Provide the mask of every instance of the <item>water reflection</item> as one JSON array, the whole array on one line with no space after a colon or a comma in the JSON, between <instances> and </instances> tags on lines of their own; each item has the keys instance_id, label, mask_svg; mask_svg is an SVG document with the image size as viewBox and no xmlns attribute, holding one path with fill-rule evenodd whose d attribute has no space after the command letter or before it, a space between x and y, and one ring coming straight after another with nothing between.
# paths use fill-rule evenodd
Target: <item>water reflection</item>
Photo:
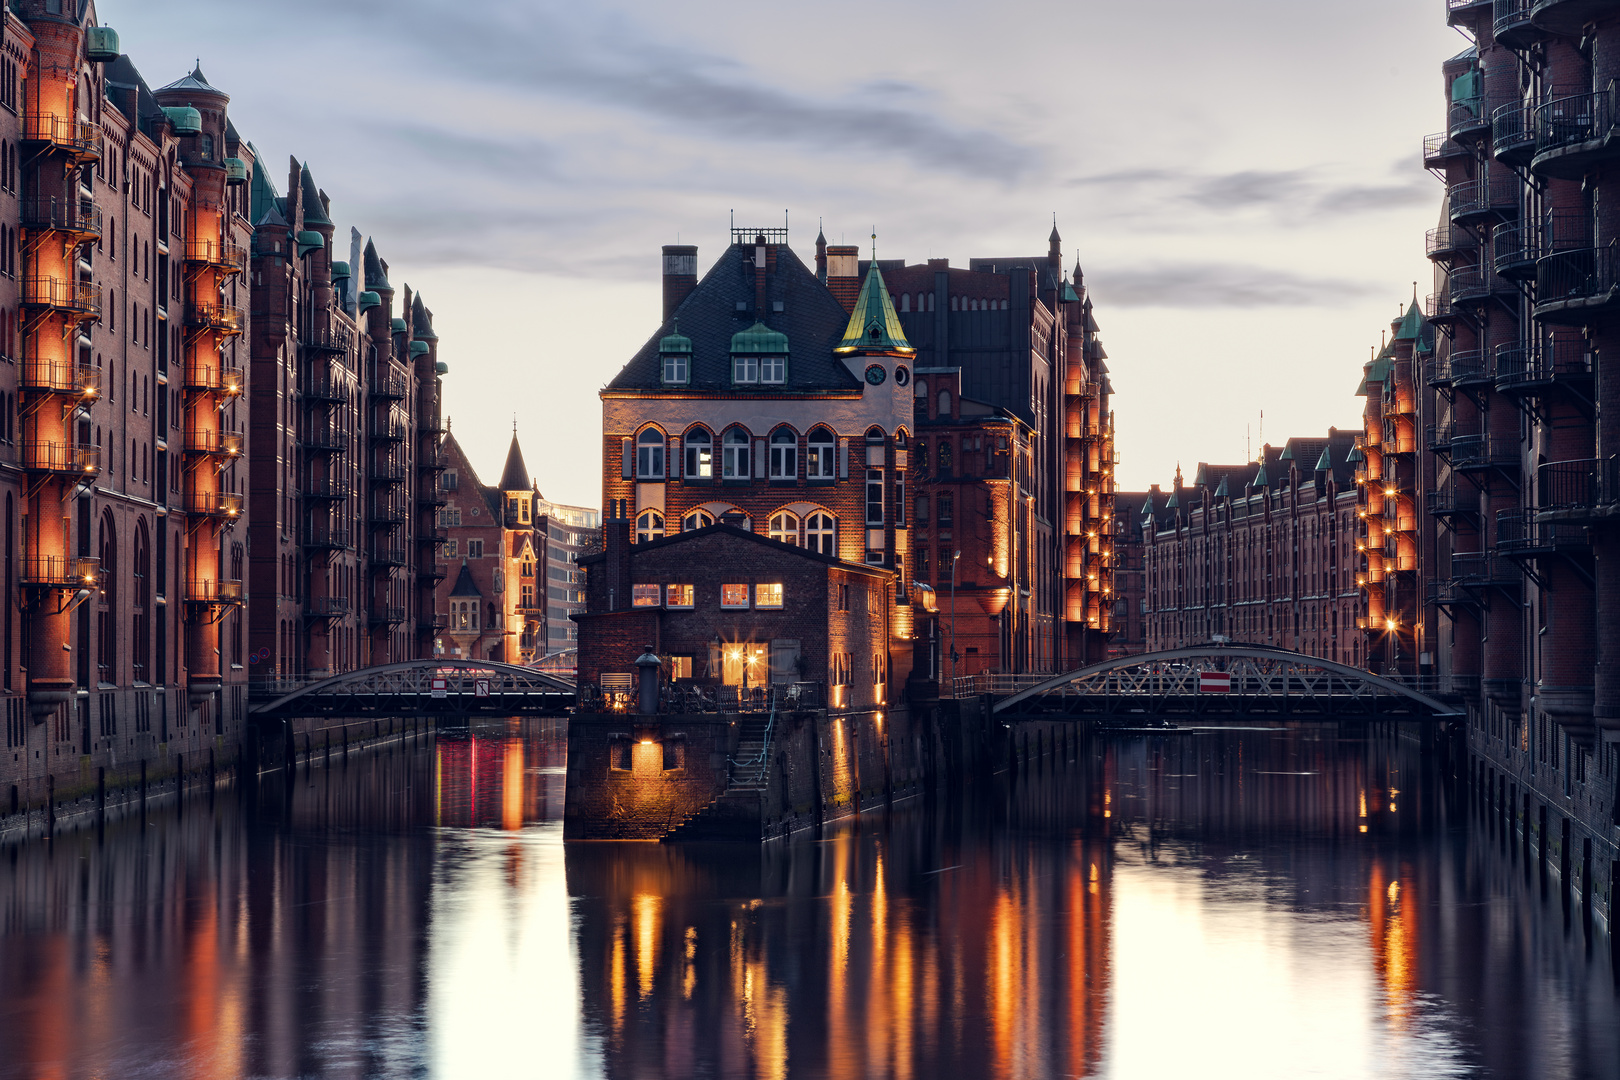
<instances>
[{"instance_id":1,"label":"water reflection","mask_svg":"<svg viewBox=\"0 0 1620 1080\"><path fill-rule=\"evenodd\" d=\"M1496 823L1476 819L1433 778L1414 743L1322 725L1204 732L1099 742L994 785L876 815L769 849L560 843L565 746L557 725L538 723L355 756L252 791L202 795L146 819L0 852L0 1076L434 1076L787 1077L1326 1076L1620 1077L1616 996L1607 952Z\"/></svg>"}]
</instances>

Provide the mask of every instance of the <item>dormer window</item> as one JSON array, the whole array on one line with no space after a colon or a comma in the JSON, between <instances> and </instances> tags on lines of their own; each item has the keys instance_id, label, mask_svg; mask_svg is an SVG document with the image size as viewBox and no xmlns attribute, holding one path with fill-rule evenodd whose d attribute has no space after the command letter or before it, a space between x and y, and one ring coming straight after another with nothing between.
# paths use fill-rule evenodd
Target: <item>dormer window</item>
<instances>
[{"instance_id":1,"label":"dormer window","mask_svg":"<svg viewBox=\"0 0 1620 1080\"><path fill-rule=\"evenodd\" d=\"M663 384L668 385L686 385L689 380L688 356L683 354L669 354L663 356Z\"/></svg>"},{"instance_id":2,"label":"dormer window","mask_svg":"<svg viewBox=\"0 0 1620 1080\"><path fill-rule=\"evenodd\" d=\"M759 382L769 384L781 384L785 382L786 357L780 355L760 357Z\"/></svg>"},{"instance_id":3,"label":"dormer window","mask_svg":"<svg viewBox=\"0 0 1620 1080\"><path fill-rule=\"evenodd\" d=\"M760 381L760 362L758 357L733 357L733 382L737 384L752 384Z\"/></svg>"}]
</instances>

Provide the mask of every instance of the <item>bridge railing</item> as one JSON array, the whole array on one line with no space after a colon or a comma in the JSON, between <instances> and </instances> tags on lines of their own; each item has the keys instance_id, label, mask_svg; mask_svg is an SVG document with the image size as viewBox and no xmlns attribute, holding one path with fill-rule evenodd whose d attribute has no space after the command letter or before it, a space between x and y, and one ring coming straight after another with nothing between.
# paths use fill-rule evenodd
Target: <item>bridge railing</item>
<instances>
[{"instance_id":1,"label":"bridge railing","mask_svg":"<svg viewBox=\"0 0 1620 1080\"><path fill-rule=\"evenodd\" d=\"M748 687L680 683L660 685L658 711L662 715L748 713L821 709L826 705L825 687L820 681L797 682ZM633 683L627 691L616 683L608 686L584 685L579 686L578 711L598 713L615 712L634 712L638 707L638 697Z\"/></svg>"},{"instance_id":2,"label":"bridge railing","mask_svg":"<svg viewBox=\"0 0 1620 1080\"><path fill-rule=\"evenodd\" d=\"M1055 677L1056 672L1034 673L1010 673L983 672L941 681L940 697L963 699L988 694L995 696L1006 696L1027 690Z\"/></svg>"}]
</instances>

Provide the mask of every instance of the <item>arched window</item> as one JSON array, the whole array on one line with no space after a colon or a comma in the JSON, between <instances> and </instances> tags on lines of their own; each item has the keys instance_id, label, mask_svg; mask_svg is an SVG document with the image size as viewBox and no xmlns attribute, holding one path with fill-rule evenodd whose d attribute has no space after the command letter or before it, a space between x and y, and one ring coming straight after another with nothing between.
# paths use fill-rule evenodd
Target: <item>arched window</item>
<instances>
[{"instance_id":1,"label":"arched window","mask_svg":"<svg viewBox=\"0 0 1620 1080\"><path fill-rule=\"evenodd\" d=\"M951 414L951 396L949 390L940 390L938 397L938 414L939 418L949 418Z\"/></svg>"},{"instance_id":2,"label":"arched window","mask_svg":"<svg viewBox=\"0 0 1620 1080\"><path fill-rule=\"evenodd\" d=\"M143 517L137 524L134 548L131 638L133 679L137 682L150 682L148 668L150 648L150 614L151 610L150 543L146 522Z\"/></svg>"},{"instance_id":3,"label":"arched window","mask_svg":"<svg viewBox=\"0 0 1620 1080\"><path fill-rule=\"evenodd\" d=\"M810 515L806 521L805 530L805 546L808 550L821 554L831 556L836 555L836 519L828 513L817 512Z\"/></svg>"},{"instance_id":4,"label":"arched window","mask_svg":"<svg viewBox=\"0 0 1620 1080\"><path fill-rule=\"evenodd\" d=\"M835 478L836 443L832 432L827 428L818 426L809 432L807 444L806 477L812 480L831 480Z\"/></svg>"},{"instance_id":5,"label":"arched window","mask_svg":"<svg viewBox=\"0 0 1620 1080\"><path fill-rule=\"evenodd\" d=\"M479 630L479 625L480 611L476 602L470 601L466 603L470 621L469 628L473 630Z\"/></svg>"},{"instance_id":6,"label":"arched window","mask_svg":"<svg viewBox=\"0 0 1620 1080\"><path fill-rule=\"evenodd\" d=\"M909 293L902 293L900 299L900 312L905 313L909 313L911 309L911 298Z\"/></svg>"},{"instance_id":7,"label":"arched window","mask_svg":"<svg viewBox=\"0 0 1620 1080\"><path fill-rule=\"evenodd\" d=\"M769 539L797 546L799 541L798 518L792 513L784 511L774 514L769 520Z\"/></svg>"},{"instance_id":8,"label":"arched window","mask_svg":"<svg viewBox=\"0 0 1620 1080\"><path fill-rule=\"evenodd\" d=\"M732 428L725 432L723 443L722 475L724 479L746 479L750 478L749 457L749 438L746 432L738 428Z\"/></svg>"},{"instance_id":9,"label":"arched window","mask_svg":"<svg viewBox=\"0 0 1620 1080\"><path fill-rule=\"evenodd\" d=\"M959 297L953 295L950 299L950 309L952 312L959 310Z\"/></svg>"},{"instance_id":10,"label":"arched window","mask_svg":"<svg viewBox=\"0 0 1620 1080\"><path fill-rule=\"evenodd\" d=\"M934 294L930 293L927 298L928 300L928 310L931 312L935 310L935 299Z\"/></svg>"},{"instance_id":11,"label":"arched window","mask_svg":"<svg viewBox=\"0 0 1620 1080\"><path fill-rule=\"evenodd\" d=\"M682 531L690 531L714 525L714 518L704 510L696 510L686 515L682 521Z\"/></svg>"},{"instance_id":12,"label":"arched window","mask_svg":"<svg viewBox=\"0 0 1620 1080\"><path fill-rule=\"evenodd\" d=\"M771 438L769 450L770 478L774 480L797 480L797 435L791 428L783 427L774 432Z\"/></svg>"},{"instance_id":13,"label":"arched window","mask_svg":"<svg viewBox=\"0 0 1620 1080\"><path fill-rule=\"evenodd\" d=\"M926 401L928 394L928 389L927 380L919 379L914 381L914 395L925 409L926 407Z\"/></svg>"},{"instance_id":14,"label":"arched window","mask_svg":"<svg viewBox=\"0 0 1620 1080\"><path fill-rule=\"evenodd\" d=\"M100 564L100 591L98 607L98 640L97 661L99 682L114 683L117 672L117 644L122 632L119 625L118 592L117 538L115 522L109 514L103 516L100 526L99 548Z\"/></svg>"},{"instance_id":15,"label":"arched window","mask_svg":"<svg viewBox=\"0 0 1620 1080\"><path fill-rule=\"evenodd\" d=\"M684 440L685 452L685 475L687 479L713 479L713 454L712 437L706 429L696 428L687 433Z\"/></svg>"},{"instance_id":16,"label":"arched window","mask_svg":"<svg viewBox=\"0 0 1620 1080\"><path fill-rule=\"evenodd\" d=\"M664 462L665 444L663 433L656 428L648 428L637 437L637 479L662 480L665 476Z\"/></svg>"},{"instance_id":17,"label":"arched window","mask_svg":"<svg viewBox=\"0 0 1620 1080\"><path fill-rule=\"evenodd\" d=\"M650 509L642 512L637 518L637 542L641 543L663 538L665 530L665 520L663 514L656 510Z\"/></svg>"}]
</instances>

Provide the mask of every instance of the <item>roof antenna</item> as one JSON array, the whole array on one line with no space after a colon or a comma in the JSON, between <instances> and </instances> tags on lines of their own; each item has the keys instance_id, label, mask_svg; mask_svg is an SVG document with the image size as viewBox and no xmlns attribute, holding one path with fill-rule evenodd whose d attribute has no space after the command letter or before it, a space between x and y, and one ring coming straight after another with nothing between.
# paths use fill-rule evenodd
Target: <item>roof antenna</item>
<instances>
[{"instance_id":1,"label":"roof antenna","mask_svg":"<svg viewBox=\"0 0 1620 1080\"><path fill-rule=\"evenodd\" d=\"M871 236L872 261L875 267L876 261L876 256L875 243L877 236L874 224Z\"/></svg>"},{"instance_id":2,"label":"roof antenna","mask_svg":"<svg viewBox=\"0 0 1620 1080\"><path fill-rule=\"evenodd\" d=\"M513 417L513 434L515 439L517 433L517 414L518 413L514 412Z\"/></svg>"}]
</instances>

